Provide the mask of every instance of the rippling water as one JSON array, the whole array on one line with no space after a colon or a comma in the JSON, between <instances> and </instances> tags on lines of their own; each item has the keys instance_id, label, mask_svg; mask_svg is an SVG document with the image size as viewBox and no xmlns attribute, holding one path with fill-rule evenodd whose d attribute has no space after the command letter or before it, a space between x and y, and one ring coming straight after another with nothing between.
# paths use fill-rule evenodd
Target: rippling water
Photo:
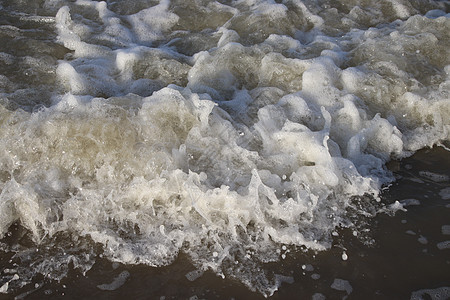
<instances>
[{"instance_id":1,"label":"rippling water","mask_svg":"<svg viewBox=\"0 0 450 300\"><path fill-rule=\"evenodd\" d=\"M126 294L138 297L290 297L297 295L319 299L326 297L420 297L425 294L449 298L448 263L449 208L450 64L450 3L446 1L383 0L379 1L271 0L203 1L136 0L126 1L53 0L28 2L0 0L0 258L2 275L0 293L21 298L50 296L115 297ZM404 259L427 274L420 280L399 280L397 289L383 283L385 279L413 275ZM436 266L434 277L425 269ZM415 246L406 246L412 236ZM390 269L395 264L401 271Z\"/></svg>"}]
</instances>

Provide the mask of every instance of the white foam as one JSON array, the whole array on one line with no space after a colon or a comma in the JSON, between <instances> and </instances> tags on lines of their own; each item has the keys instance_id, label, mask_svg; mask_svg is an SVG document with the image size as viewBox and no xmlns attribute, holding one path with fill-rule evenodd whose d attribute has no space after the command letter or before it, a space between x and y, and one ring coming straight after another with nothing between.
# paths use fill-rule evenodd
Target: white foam
<instances>
[{"instance_id":1,"label":"white foam","mask_svg":"<svg viewBox=\"0 0 450 300\"><path fill-rule=\"evenodd\" d=\"M122 271L112 282L108 284L104 284L98 285L97 286L100 290L111 291L117 290L119 288L125 284L126 280L130 277L130 273L127 271Z\"/></svg>"},{"instance_id":2,"label":"white foam","mask_svg":"<svg viewBox=\"0 0 450 300\"><path fill-rule=\"evenodd\" d=\"M440 174L428 171L420 171L419 173L421 176L431 180L435 182L445 182L449 181L449 176L444 174Z\"/></svg>"},{"instance_id":3,"label":"white foam","mask_svg":"<svg viewBox=\"0 0 450 300\"><path fill-rule=\"evenodd\" d=\"M314 267L310 264L305 264L307 265L302 265L302 269L308 272L310 272L314 271Z\"/></svg>"},{"instance_id":4,"label":"white foam","mask_svg":"<svg viewBox=\"0 0 450 300\"><path fill-rule=\"evenodd\" d=\"M432 289L424 289L416 291L411 294L411 300L417 300L424 299L424 295L429 297L433 300L448 299L449 296L450 298L450 287L438 287L440 288Z\"/></svg>"},{"instance_id":5,"label":"white foam","mask_svg":"<svg viewBox=\"0 0 450 300\"><path fill-rule=\"evenodd\" d=\"M450 199L450 188L446 188L442 189L439 193L439 194L443 200L447 200Z\"/></svg>"},{"instance_id":6,"label":"white foam","mask_svg":"<svg viewBox=\"0 0 450 300\"><path fill-rule=\"evenodd\" d=\"M344 251L341 256L342 260L345 261L348 259L348 256L345 251Z\"/></svg>"},{"instance_id":7,"label":"white foam","mask_svg":"<svg viewBox=\"0 0 450 300\"><path fill-rule=\"evenodd\" d=\"M346 280L335 278L331 286L331 288L332 288L339 291L345 291L347 294L348 295L352 293L353 289L349 282Z\"/></svg>"},{"instance_id":8,"label":"white foam","mask_svg":"<svg viewBox=\"0 0 450 300\"><path fill-rule=\"evenodd\" d=\"M320 293L316 293L312 295L312 300L324 300L326 299L325 295L324 295Z\"/></svg>"},{"instance_id":9,"label":"white foam","mask_svg":"<svg viewBox=\"0 0 450 300\"><path fill-rule=\"evenodd\" d=\"M450 235L450 225L443 225L441 229L443 235Z\"/></svg>"},{"instance_id":10,"label":"white foam","mask_svg":"<svg viewBox=\"0 0 450 300\"><path fill-rule=\"evenodd\" d=\"M400 202L403 207L412 206L416 206L421 205L420 201L416 199L412 198L410 199L405 199L400 201Z\"/></svg>"},{"instance_id":11,"label":"white foam","mask_svg":"<svg viewBox=\"0 0 450 300\"><path fill-rule=\"evenodd\" d=\"M436 244L436 245L439 250L443 250L450 249L450 240L446 240L448 241L443 241Z\"/></svg>"},{"instance_id":12,"label":"white foam","mask_svg":"<svg viewBox=\"0 0 450 300\"><path fill-rule=\"evenodd\" d=\"M160 38L163 33L171 28L177 22L179 17L168 10L170 2L169 0L162 0L159 4L146 9L144 9L135 14L127 16L127 21L132 25L132 29L134 33L137 40L142 43L150 43Z\"/></svg>"},{"instance_id":13,"label":"white foam","mask_svg":"<svg viewBox=\"0 0 450 300\"><path fill-rule=\"evenodd\" d=\"M428 244L428 239L425 237L421 235L420 235L418 239L418 242L424 245Z\"/></svg>"},{"instance_id":14,"label":"white foam","mask_svg":"<svg viewBox=\"0 0 450 300\"><path fill-rule=\"evenodd\" d=\"M394 179L384 165L392 158L401 158L416 150L448 139L450 131L448 103L449 71L444 40L449 21L441 11L431 11L425 16L419 15L404 1L387 1L385 10L372 2L367 9L355 8L345 12L299 1L252 1L212 2L205 7L192 2L185 10L166 0L144 6L139 3L78 0L73 2L46 1L44 6L57 12L54 20L58 41L70 51L54 68L43 68L35 58L25 58L23 62L52 74L52 105L48 108L11 111L1 106L0 147L0 235L4 236L11 224L18 222L28 230L36 243L50 243L53 237L64 234L78 240L89 239L101 247L102 256L115 262L160 266L172 263L181 251L191 259L198 270L211 270L221 276L232 275L266 295L273 293L281 283L268 280L257 268L260 264L286 258L292 246L321 250L330 249L337 227L355 225L348 211L355 208L354 199L367 198L369 202L381 201L379 194L381 187ZM68 261L85 273L95 261L92 249L85 249L89 255L54 255L54 261L44 259L31 270L61 279ZM421 204L417 199L406 199L381 208L377 212L395 213L407 206ZM438 182L448 182L448 175L421 171L421 177ZM1 78L1 85L14 89L16 84L8 75ZM333 285L350 293L352 288L347 281L339 280ZM363 205L355 210L363 216L371 216L373 210ZM14 55L1 54L2 62L9 66L14 62ZM117 282L100 286L109 290L124 283L123 275ZM201 10L213 21L195 20ZM236 268L223 268L226 261L234 261ZM442 199L448 199L448 188L440 192ZM17 27L1 27L18 35ZM351 228L353 235L358 236L358 229ZM343 251L342 260L349 258ZM40 22L54 21L51 17Z\"/></svg>"},{"instance_id":15,"label":"white foam","mask_svg":"<svg viewBox=\"0 0 450 300\"><path fill-rule=\"evenodd\" d=\"M77 72L73 66L65 62L63 62L58 65L57 73L62 82L75 94L81 94L86 92L86 88L87 84L85 78Z\"/></svg>"},{"instance_id":16,"label":"white foam","mask_svg":"<svg viewBox=\"0 0 450 300\"><path fill-rule=\"evenodd\" d=\"M14 274L14 276L7 280L0 288L0 293L8 293L9 284L11 281L18 280L20 277L16 274Z\"/></svg>"},{"instance_id":17,"label":"white foam","mask_svg":"<svg viewBox=\"0 0 450 300\"><path fill-rule=\"evenodd\" d=\"M199 278L203 275L204 271L200 270L195 270L190 272L189 272L184 276L190 281L194 281Z\"/></svg>"},{"instance_id":18,"label":"white foam","mask_svg":"<svg viewBox=\"0 0 450 300\"><path fill-rule=\"evenodd\" d=\"M0 288L0 293L7 293L9 285L9 282L7 282L3 284Z\"/></svg>"}]
</instances>

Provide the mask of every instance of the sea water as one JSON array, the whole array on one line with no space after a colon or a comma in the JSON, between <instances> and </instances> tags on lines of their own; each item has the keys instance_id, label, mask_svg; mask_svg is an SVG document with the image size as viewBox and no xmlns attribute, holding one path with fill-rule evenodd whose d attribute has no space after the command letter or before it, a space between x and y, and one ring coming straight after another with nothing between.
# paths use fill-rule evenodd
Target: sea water
<instances>
[{"instance_id":1,"label":"sea water","mask_svg":"<svg viewBox=\"0 0 450 300\"><path fill-rule=\"evenodd\" d=\"M269 271L265 266L282 261L291 253L330 253L340 231L347 230L367 247L378 242L370 233L370 220L382 214L392 215L420 202L416 199L388 199L381 192L397 179L386 164L409 156L423 148L448 145L450 130L450 20L448 1L383 0L379 1L265 0L207 1L134 0L130 1L51 0L27 1L0 1L0 232L3 257L1 293L38 290L43 283L64 281L72 271L84 276L103 261L128 266L147 266L161 268L175 264L182 257L196 268L186 273L187 279L194 281L206 272L238 281L251 290L270 297L284 282L293 283L293 274ZM419 178L441 184L440 197L448 200L449 174L422 170ZM97 286L99 290L114 290L126 284L131 272L124 270ZM354 290L348 280L336 277L329 285L333 290L349 295ZM341 261L352 261L352 255L342 247L339 254ZM428 244L427 238L413 231L421 244ZM438 249L448 249L448 241L442 241ZM442 224L443 235L448 233L448 224ZM320 280L320 273L312 273L311 277ZM441 159L449 159L446 150Z\"/></svg>"}]
</instances>

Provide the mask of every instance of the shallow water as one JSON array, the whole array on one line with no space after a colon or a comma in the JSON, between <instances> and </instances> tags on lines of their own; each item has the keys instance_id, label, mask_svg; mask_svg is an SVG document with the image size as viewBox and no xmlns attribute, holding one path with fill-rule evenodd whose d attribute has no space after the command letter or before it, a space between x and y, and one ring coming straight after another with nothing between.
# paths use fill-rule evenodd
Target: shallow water
<instances>
[{"instance_id":1,"label":"shallow water","mask_svg":"<svg viewBox=\"0 0 450 300\"><path fill-rule=\"evenodd\" d=\"M0 13L0 218L2 284L0 290L7 297L102 297L118 296L184 298L264 297L287 298L298 295L318 299L375 295L380 298L415 297L426 292L448 297L448 217L450 104L449 1L240 1L81 1L48 0L32 2L2 1Z\"/></svg>"}]
</instances>

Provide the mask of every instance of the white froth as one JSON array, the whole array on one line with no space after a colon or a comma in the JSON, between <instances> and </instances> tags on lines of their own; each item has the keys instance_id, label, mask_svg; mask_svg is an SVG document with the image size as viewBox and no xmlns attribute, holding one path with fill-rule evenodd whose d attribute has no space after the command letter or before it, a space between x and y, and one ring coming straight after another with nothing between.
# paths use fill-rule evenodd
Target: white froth
<instances>
[{"instance_id":1,"label":"white froth","mask_svg":"<svg viewBox=\"0 0 450 300\"><path fill-rule=\"evenodd\" d=\"M344 251L341 256L342 260L345 261L348 259L348 256L345 251Z\"/></svg>"},{"instance_id":2,"label":"white froth","mask_svg":"<svg viewBox=\"0 0 450 300\"><path fill-rule=\"evenodd\" d=\"M114 278L113 282L106 284L97 285L97 288L101 289L99 290L113 291L119 288L123 285L125 284L126 280L130 277L130 273L127 271L123 271L115 278Z\"/></svg>"},{"instance_id":3,"label":"white froth","mask_svg":"<svg viewBox=\"0 0 450 300\"><path fill-rule=\"evenodd\" d=\"M175 25L179 18L176 14L171 13L168 9L170 2L169 0L162 0L158 5L142 10L135 14L127 16L127 19L132 26L133 31L137 40L142 43L150 43L162 37L163 33L169 30L173 26Z\"/></svg>"},{"instance_id":4,"label":"white froth","mask_svg":"<svg viewBox=\"0 0 450 300\"><path fill-rule=\"evenodd\" d=\"M445 235L450 235L450 225L443 225L441 229L442 234Z\"/></svg>"},{"instance_id":5,"label":"white froth","mask_svg":"<svg viewBox=\"0 0 450 300\"><path fill-rule=\"evenodd\" d=\"M9 282L7 282L3 284L0 288L0 293L7 293L9 285Z\"/></svg>"},{"instance_id":6,"label":"white froth","mask_svg":"<svg viewBox=\"0 0 450 300\"><path fill-rule=\"evenodd\" d=\"M411 294L411 300L417 300L424 299L424 295L429 297L433 300L448 299L450 296L450 287L438 287L440 288L432 289L424 289L416 291Z\"/></svg>"},{"instance_id":7,"label":"white froth","mask_svg":"<svg viewBox=\"0 0 450 300\"><path fill-rule=\"evenodd\" d=\"M185 273L185 277L190 281L194 281L199 278L203 275L204 271L200 270L195 270L190 272L186 274Z\"/></svg>"},{"instance_id":8,"label":"white froth","mask_svg":"<svg viewBox=\"0 0 450 300\"><path fill-rule=\"evenodd\" d=\"M446 188L445 188L440 191L439 194L443 200L447 200L450 199L450 187Z\"/></svg>"},{"instance_id":9,"label":"white froth","mask_svg":"<svg viewBox=\"0 0 450 300\"><path fill-rule=\"evenodd\" d=\"M410 199L405 199L400 201L400 202L403 207L412 206L416 206L421 205L420 201L416 199L412 198Z\"/></svg>"},{"instance_id":10,"label":"white froth","mask_svg":"<svg viewBox=\"0 0 450 300\"><path fill-rule=\"evenodd\" d=\"M326 296L320 293L316 293L312 295L312 300L325 300L326 298Z\"/></svg>"},{"instance_id":11,"label":"white froth","mask_svg":"<svg viewBox=\"0 0 450 300\"><path fill-rule=\"evenodd\" d=\"M437 248L440 250L445 250L450 249L450 240L446 240L448 241L443 241L436 244Z\"/></svg>"},{"instance_id":12,"label":"white froth","mask_svg":"<svg viewBox=\"0 0 450 300\"><path fill-rule=\"evenodd\" d=\"M302 265L302 269L308 272L310 272L314 271L314 267L310 264L305 264L307 265Z\"/></svg>"},{"instance_id":13,"label":"white froth","mask_svg":"<svg viewBox=\"0 0 450 300\"><path fill-rule=\"evenodd\" d=\"M328 250L339 226L356 226L350 212L364 216L373 216L371 208L359 205L358 200L366 199L369 207L378 201L381 187L394 179L385 166L390 159L405 157L415 150L447 140L450 133L448 37L449 18L442 10L432 10L423 17L405 1L386 0L372 3L370 8L350 7L341 11L299 1L232 1L200 5L194 1L180 8L169 0L157 1L143 7L133 2L45 1L56 15L38 22L54 22L58 42L66 48L51 69L35 57L24 58L25 63L51 74L52 95L48 107L11 110L1 105L0 151L0 236L4 236L12 224L18 222L29 231L34 243L51 243L64 233L77 241L85 239L102 247L102 256L116 262L160 266L172 263L180 251L190 257L197 270L185 275L193 281L207 270L236 277L266 295L272 294L283 281L290 282L292 278L279 275L271 281L256 269L259 264L286 258L291 246L317 250ZM43 253L33 270L58 280L64 277L69 262L84 273L93 265L95 256L92 249L83 256L65 253L66 249L49 261ZM421 202L406 198L376 211L392 213ZM112 283L98 285L100 289L113 290L124 284L130 274L124 270ZM422 171L420 176L441 183L449 180L447 175ZM336 279L331 288L352 293L348 281ZM18 86L4 75L0 84L13 90ZM1 54L0 59L7 67L14 63L14 56ZM449 189L439 192L442 199L449 199ZM445 250L447 241L437 245ZM7 281L0 290L9 290Z\"/></svg>"},{"instance_id":14,"label":"white froth","mask_svg":"<svg viewBox=\"0 0 450 300\"><path fill-rule=\"evenodd\" d=\"M428 239L425 237L421 235L420 235L418 239L418 242L424 245L428 244Z\"/></svg>"},{"instance_id":15,"label":"white froth","mask_svg":"<svg viewBox=\"0 0 450 300\"><path fill-rule=\"evenodd\" d=\"M15 274L7 280L0 288L0 293L8 293L9 283L12 281L18 280L20 277L16 274Z\"/></svg>"},{"instance_id":16,"label":"white froth","mask_svg":"<svg viewBox=\"0 0 450 300\"><path fill-rule=\"evenodd\" d=\"M331 288L340 291L345 291L347 294L348 295L352 293L353 289L349 282L349 281L337 278L332 282Z\"/></svg>"},{"instance_id":17,"label":"white froth","mask_svg":"<svg viewBox=\"0 0 450 300\"><path fill-rule=\"evenodd\" d=\"M435 182L448 182L450 177L448 175L435 173L428 171L420 171L419 173L421 176L431 180Z\"/></svg>"}]
</instances>

